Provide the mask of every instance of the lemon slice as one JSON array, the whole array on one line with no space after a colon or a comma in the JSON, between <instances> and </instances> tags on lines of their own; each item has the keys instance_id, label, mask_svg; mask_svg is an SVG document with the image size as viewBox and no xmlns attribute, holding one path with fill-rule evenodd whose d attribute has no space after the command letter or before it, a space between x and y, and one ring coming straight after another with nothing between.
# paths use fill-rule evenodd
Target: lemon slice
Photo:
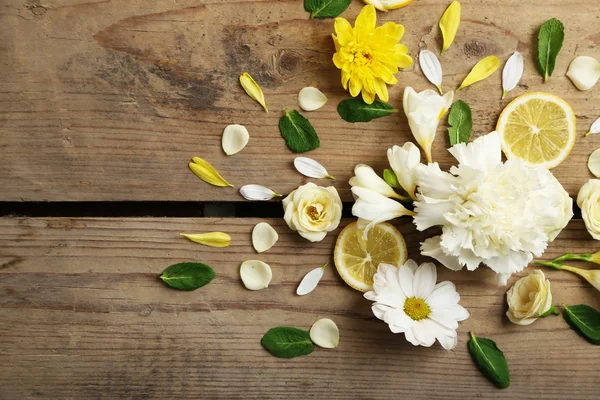
<instances>
[{"instance_id":1,"label":"lemon slice","mask_svg":"<svg viewBox=\"0 0 600 400\"><path fill-rule=\"evenodd\" d=\"M356 223L351 223L342 230L338 237L334 252L334 262L338 272L344 281L354 289L364 292L372 290L373 277L380 263L385 263L400 267L407 259L407 248L403 237L397 229L388 223L381 223L373 227L368 233L366 240L363 239L363 231L359 230Z\"/></svg>"},{"instance_id":2,"label":"lemon slice","mask_svg":"<svg viewBox=\"0 0 600 400\"><path fill-rule=\"evenodd\" d=\"M509 103L500 115L496 129L501 137L503 151L508 159L517 157L524 160L527 165L543 167L550 169L559 165L570 154L576 139L576 117L568 103L556 96L548 93L535 92L520 96Z\"/></svg>"},{"instance_id":3,"label":"lemon slice","mask_svg":"<svg viewBox=\"0 0 600 400\"><path fill-rule=\"evenodd\" d=\"M384 12L404 7L410 4L414 0L362 0L367 4L373 5L376 9Z\"/></svg>"}]
</instances>

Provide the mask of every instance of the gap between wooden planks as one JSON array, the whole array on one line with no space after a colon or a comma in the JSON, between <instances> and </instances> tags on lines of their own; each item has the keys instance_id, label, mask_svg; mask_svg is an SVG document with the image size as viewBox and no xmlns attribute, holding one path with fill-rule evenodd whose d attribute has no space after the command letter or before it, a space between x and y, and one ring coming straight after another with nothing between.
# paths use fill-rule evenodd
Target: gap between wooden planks
<instances>
[{"instance_id":1,"label":"gap between wooden planks","mask_svg":"<svg viewBox=\"0 0 600 400\"><path fill-rule=\"evenodd\" d=\"M339 101L349 96L340 86L340 72L331 64L333 20L310 20L300 1L200 0L111 1L57 0L42 2L12 1L3 8L0 18L2 73L0 77L0 150L1 201L242 201L237 189L214 188L200 181L186 167L192 155L206 158L236 187L251 183L266 185L279 193L288 193L307 180L292 169L293 154L287 149L277 127L284 108L295 107L299 90L308 85L318 86L330 99L325 108L307 114L320 136L322 147L308 154L324 164L338 180L334 183L344 200L352 200L347 182L356 163L370 164L379 172L387 166L386 149L413 139L403 112L365 124L344 123L335 110ZM442 58L445 90L455 89L478 60L493 53L504 62L517 49L525 55L525 73L518 87L501 101L501 72L456 94L473 108L475 138L494 129L499 114L512 98L530 91L546 91L562 96L573 108L578 118L578 140L570 156L553 172L573 197L590 176L585 164L590 153L600 145L600 136L582 138L600 112L595 98L600 85L583 94L564 76L571 59L582 54L600 59L600 38L597 28L598 0L493 1L471 0L462 4L462 21L455 42ZM392 21L404 24L406 31L403 40L414 59L422 48L439 51L441 37L437 24L449 1L420 0L401 10L377 14L380 22ZM544 85L535 64L536 34L542 22L556 16L565 23L566 38L552 78ZM220 145L223 128L232 122L247 125L252 139L246 149L231 158L224 155ZM390 103L400 109L403 87L411 85L418 90L433 89L416 65L398 74L399 84L390 88ZM238 76L247 70L263 87L271 113L267 114L239 88ZM451 163L444 117L434 144L434 158L446 169ZM343 16L353 21L364 3L355 0Z\"/></svg>"},{"instance_id":2,"label":"gap between wooden planks","mask_svg":"<svg viewBox=\"0 0 600 400\"><path fill-rule=\"evenodd\" d=\"M483 267L475 272L454 272L438 267L439 280L453 280L461 296L461 302L470 312L472 317L460 325L458 347L449 353L436 344L431 348L414 347L371 315L369 302L342 282L330 261L338 230L319 243L310 244L288 229L282 219L266 219L278 232L281 240L267 253L256 254L251 246L250 232L258 219L96 218L0 218L0 399L182 398L225 399L298 399L481 398L532 399L597 398L599 374L597 348L583 340L559 317L549 317L524 328L511 324L504 316L506 287L497 288L492 272ZM311 355L291 360L277 359L262 349L260 339L269 328L284 324L308 329L315 320L325 317L333 318L341 330L341 345L335 350L316 349ZM495 340L508 358L512 377L512 387L499 391L480 375L467 353L466 342L470 331ZM169 264L187 260L206 261L218 274L211 284L194 292L178 292L163 285L157 277ZM545 270L552 282L555 303L600 305L598 293L580 278L569 273ZM598 250L580 221L573 221L550 246L544 258L549 259L566 252L586 252ZM260 259L272 265L274 280L268 289L258 292L247 291L239 281L239 264L246 259ZM194 244L178 236L179 232L201 232L215 230L231 233L234 242L230 248L214 249ZM304 274L327 261L331 263L316 291L304 297L295 296L295 288ZM397 225L406 238L410 257L415 257L424 234L416 232L409 220L401 220ZM342 227L352 220L342 220Z\"/></svg>"}]
</instances>

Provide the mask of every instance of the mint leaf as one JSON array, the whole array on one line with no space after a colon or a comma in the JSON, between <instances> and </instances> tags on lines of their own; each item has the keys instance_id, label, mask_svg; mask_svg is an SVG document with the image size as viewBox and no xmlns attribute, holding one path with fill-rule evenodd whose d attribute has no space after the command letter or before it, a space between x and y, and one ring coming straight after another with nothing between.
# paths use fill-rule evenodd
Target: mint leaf
<instances>
[{"instance_id":1,"label":"mint leaf","mask_svg":"<svg viewBox=\"0 0 600 400\"><path fill-rule=\"evenodd\" d=\"M311 13L311 18L317 18L321 19L326 18L333 18L338 16L347 9L352 0L304 0L304 10Z\"/></svg>"},{"instance_id":2,"label":"mint leaf","mask_svg":"<svg viewBox=\"0 0 600 400\"><path fill-rule=\"evenodd\" d=\"M591 343L596 345L600 345L600 312L590 306L584 305L577 305L569 306L563 305L563 317L570 327Z\"/></svg>"},{"instance_id":3,"label":"mint leaf","mask_svg":"<svg viewBox=\"0 0 600 400\"><path fill-rule=\"evenodd\" d=\"M192 291L197 289L210 283L215 276L214 270L209 266L205 264L196 262L185 262L172 265L166 269L165 269L160 277L166 284L175 289L186 291Z\"/></svg>"},{"instance_id":4,"label":"mint leaf","mask_svg":"<svg viewBox=\"0 0 600 400\"><path fill-rule=\"evenodd\" d=\"M296 153L301 153L316 149L320 146L320 140L315 130L309 121L295 110L286 110L286 114L280 118L279 125L281 134L284 138L289 149Z\"/></svg>"},{"instance_id":5,"label":"mint leaf","mask_svg":"<svg viewBox=\"0 0 600 400\"><path fill-rule=\"evenodd\" d=\"M501 350L497 347L495 342L489 339L478 337L471 333L471 338L468 343L468 349L474 361L483 375L487 378L499 388L507 388L510 384L510 375L507 362Z\"/></svg>"},{"instance_id":6,"label":"mint leaf","mask_svg":"<svg viewBox=\"0 0 600 400\"><path fill-rule=\"evenodd\" d=\"M295 327L280 326L269 330L263 337L261 341L262 346L272 354L277 357L282 358L292 358L303 355L308 355L314 350L314 346L310 338L309 332Z\"/></svg>"},{"instance_id":7,"label":"mint leaf","mask_svg":"<svg viewBox=\"0 0 600 400\"><path fill-rule=\"evenodd\" d=\"M558 19L552 18L542 25L538 34L538 65L544 78L545 83L553 73L557 56L562 47L564 39L564 25Z\"/></svg>"},{"instance_id":8,"label":"mint leaf","mask_svg":"<svg viewBox=\"0 0 600 400\"><path fill-rule=\"evenodd\" d=\"M466 103L459 99L452 107L448 119L449 126L448 130L450 139L450 145L453 146L459 143L467 143L469 140L472 133L472 113L470 108Z\"/></svg>"},{"instance_id":9,"label":"mint leaf","mask_svg":"<svg viewBox=\"0 0 600 400\"><path fill-rule=\"evenodd\" d=\"M342 119L348 122L369 122L374 119L386 116L398 111L391 106L390 104L375 100L372 104L367 104L360 98L343 99L338 105L337 110Z\"/></svg>"}]
</instances>

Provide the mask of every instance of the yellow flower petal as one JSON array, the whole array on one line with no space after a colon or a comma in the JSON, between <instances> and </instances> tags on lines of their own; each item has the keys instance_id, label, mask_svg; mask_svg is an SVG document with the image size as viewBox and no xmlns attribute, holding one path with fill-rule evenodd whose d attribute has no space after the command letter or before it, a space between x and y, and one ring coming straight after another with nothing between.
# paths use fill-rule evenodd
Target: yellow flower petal
<instances>
[{"instance_id":1,"label":"yellow flower petal","mask_svg":"<svg viewBox=\"0 0 600 400\"><path fill-rule=\"evenodd\" d=\"M350 79L351 74L349 72L342 70L341 75L341 79L342 85L345 90L348 90L348 83Z\"/></svg>"},{"instance_id":2,"label":"yellow flower petal","mask_svg":"<svg viewBox=\"0 0 600 400\"><path fill-rule=\"evenodd\" d=\"M375 81L375 85L377 96L384 102L388 102L389 100L389 93L387 87L387 86L384 81L380 78L376 78Z\"/></svg>"},{"instance_id":3,"label":"yellow flower petal","mask_svg":"<svg viewBox=\"0 0 600 400\"><path fill-rule=\"evenodd\" d=\"M371 5L365 5L359 14L355 22L355 31L357 30L363 33L370 33L374 31L376 26L376 12L375 8Z\"/></svg>"},{"instance_id":4,"label":"yellow flower petal","mask_svg":"<svg viewBox=\"0 0 600 400\"><path fill-rule=\"evenodd\" d=\"M189 167L195 175L204 181L212 185L222 187L227 187L225 186L234 187L224 179L214 168L211 164L204 160L198 157L194 157L190 163L189 162Z\"/></svg>"},{"instance_id":5,"label":"yellow flower petal","mask_svg":"<svg viewBox=\"0 0 600 400\"><path fill-rule=\"evenodd\" d=\"M253 79L248 72L244 72L240 77L240 83L243 88L249 96L260 104L264 108L266 112L268 112L267 105L266 107L264 95L260 86Z\"/></svg>"},{"instance_id":6,"label":"yellow flower petal","mask_svg":"<svg viewBox=\"0 0 600 400\"><path fill-rule=\"evenodd\" d=\"M464 80L461 85L457 90L457 91L462 89L473 84L482 80L488 77L497 70L500 64L498 57L494 56L488 56L478 62Z\"/></svg>"},{"instance_id":7,"label":"yellow flower petal","mask_svg":"<svg viewBox=\"0 0 600 400\"><path fill-rule=\"evenodd\" d=\"M362 83L360 79L359 79L357 75L351 75L351 77L349 81L349 88L351 96L354 97L358 96L362 88Z\"/></svg>"},{"instance_id":8,"label":"yellow flower petal","mask_svg":"<svg viewBox=\"0 0 600 400\"><path fill-rule=\"evenodd\" d=\"M443 36L443 47L441 52L442 56L446 50L450 47L454 40L459 27L461 14L461 4L457 1L453 1L443 14L440 20L439 25L441 31Z\"/></svg>"},{"instance_id":9,"label":"yellow flower petal","mask_svg":"<svg viewBox=\"0 0 600 400\"><path fill-rule=\"evenodd\" d=\"M339 17L335 19L334 26L335 31L337 35L337 40L340 45L344 46L353 40L353 29L350 23L345 19Z\"/></svg>"},{"instance_id":10,"label":"yellow flower petal","mask_svg":"<svg viewBox=\"0 0 600 400\"><path fill-rule=\"evenodd\" d=\"M221 232L209 232L211 233L195 234L187 234L183 233L179 234L193 242L201 244L212 247L219 247L217 248L227 247L231 245L231 238L228 234Z\"/></svg>"},{"instance_id":11,"label":"yellow flower petal","mask_svg":"<svg viewBox=\"0 0 600 400\"><path fill-rule=\"evenodd\" d=\"M362 97L366 104L372 104L374 101L376 93L374 92L368 92L367 90L363 89L362 92Z\"/></svg>"}]
</instances>

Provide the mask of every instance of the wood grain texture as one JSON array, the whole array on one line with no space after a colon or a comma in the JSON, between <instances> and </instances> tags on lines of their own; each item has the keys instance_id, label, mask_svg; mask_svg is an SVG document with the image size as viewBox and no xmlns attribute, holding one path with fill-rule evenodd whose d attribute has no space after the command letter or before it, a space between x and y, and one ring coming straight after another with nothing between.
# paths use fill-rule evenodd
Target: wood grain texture
<instances>
[{"instance_id":1,"label":"wood grain texture","mask_svg":"<svg viewBox=\"0 0 600 400\"><path fill-rule=\"evenodd\" d=\"M356 163L367 163L381 171L386 165L385 149L412 139L404 116L400 113L365 124L349 124L340 119L336 111L337 102L349 96L340 87L340 75L331 62L333 20L309 20L300 0L275 1L255 0L92 0L5 0L0 11L0 154L0 181L2 201L175 200L242 201L236 189L213 188L197 179L186 167L191 156L205 157L236 187L249 183L263 184L285 194L305 181L292 167L293 154L287 149L276 125L284 107L295 107L297 93L303 86L317 85L330 99L325 107L308 115L320 136L322 147L308 154L322 162L338 179L335 183L345 200L351 199L347 182ZM473 0L463 2L462 23L455 43L442 58L445 89L456 88L477 60L494 53L504 62L516 48L525 55L525 76L507 100L501 100L500 72L457 95L473 107L475 137L493 130L499 113L511 98L529 91L546 91L558 94L572 105L578 118L578 140L569 159L553 171L572 196L590 176L585 164L588 156L600 143L600 137L582 138L593 120L600 115L600 107L593 98L600 88L584 93L577 90L564 75L571 60L578 55L600 56L599 5L598 0ZM405 42L414 58L423 47L437 51L441 43L437 23L448 1L420 0L403 9L377 15L381 22L398 21L406 26ZM542 22L558 16L566 25L566 41L549 84L544 84L534 64L536 33ZM220 148L222 129L232 122L246 125L252 137L246 150L227 158ZM430 88L417 65L398 74L399 84L391 89L391 103L399 108L402 89L409 84L419 90ZM267 114L239 88L238 75L248 70L263 87L271 113ZM449 146L444 119L434 146L434 159L449 167L451 159L445 148ZM343 15L353 21L363 3L355 0Z\"/></svg>"},{"instance_id":2,"label":"wood grain texture","mask_svg":"<svg viewBox=\"0 0 600 400\"><path fill-rule=\"evenodd\" d=\"M282 220L268 220L280 234L280 241L269 251L258 256L251 247L250 232L259 219L176 219L142 218L128 219L2 218L0 222L0 399L238 399L339 399L442 398L596 399L600 377L597 348L583 340L559 317L548 317L523 328L512 324L505 319L505 288L495 286L493 274L488 269L455 273L439 267L439 280L452 279L456 284L463 304L472 314L459 328L459 345L449 353L436 344L431 348L415 348L372 316L368 301L344 284L331 266L315 292L301 298L293 293L304 273L330 260L337 232L312 245L287 228ZM260 339L269 328L284 324L308 329L315 320L325 317L333 318L341 330L341 345L335 350L316 349L313 354L291 360L276 359L261 348ZM507 356L512 374L512 387L499 391L481 376L468 355L466 344L469 330L494 339ZM218 275L211 284L195 292L180 292L166 287L157 277L171 263L195 259L212 265ZM555 303L600 305L598 293L578 277L565 272L546 271L551 280ZM547 250L546 259L565 253L596 251L598 246L575 220ZM239 265L245 259L260 259L272 265L274 279L268 289L258 292L247 291L239 280ZM230 232L234 244L227 249L211 249L179 238L179 232L203 232L211 230ZM407 240L410 256L416 256L418 244L424 237L406 220L397 223Z\"/></svg>"}]
</instances>

